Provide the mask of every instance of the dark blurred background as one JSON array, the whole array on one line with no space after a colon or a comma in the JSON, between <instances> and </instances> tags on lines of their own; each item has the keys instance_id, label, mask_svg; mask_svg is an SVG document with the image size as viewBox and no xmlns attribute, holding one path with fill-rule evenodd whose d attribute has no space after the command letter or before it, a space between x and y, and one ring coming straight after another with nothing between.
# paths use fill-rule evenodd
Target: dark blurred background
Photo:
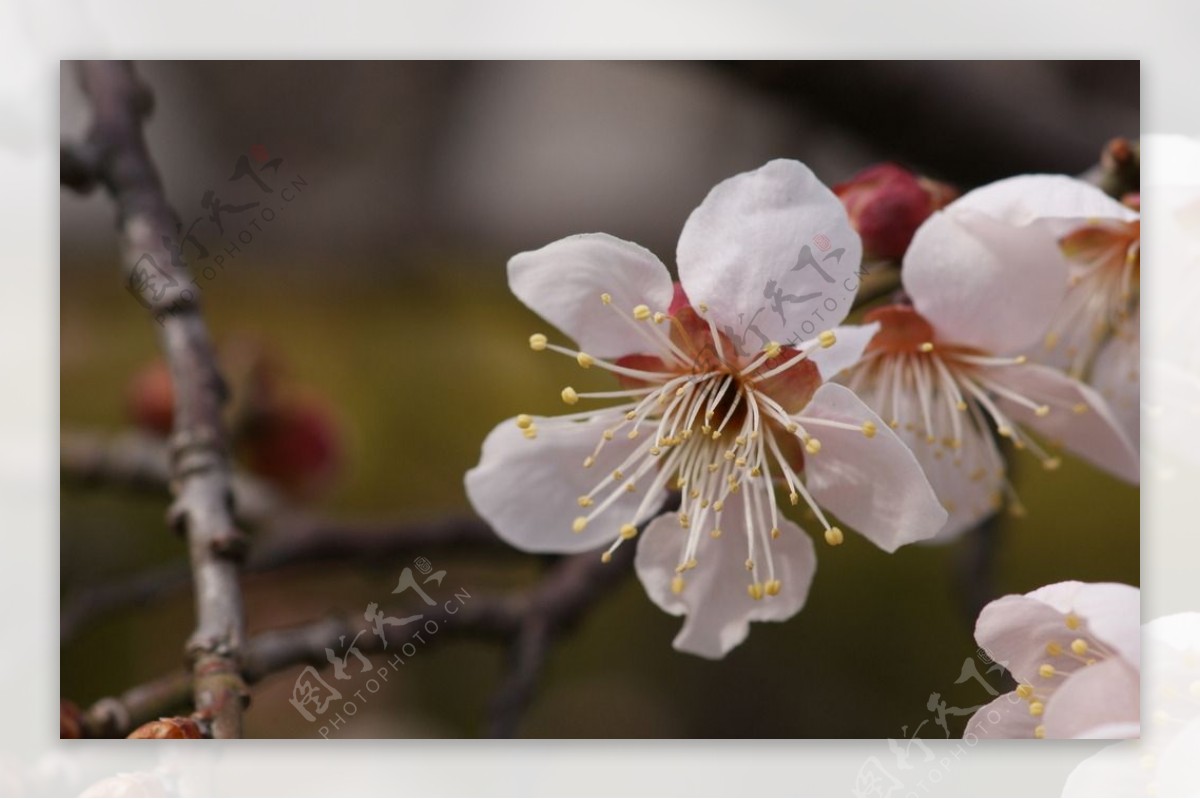
<instances>
[{"instance_id":1,"label":"dark blurred background","mask_svg":"<svg viewBox=\"0 0 1200 799\"><path fill-rule=\"evenodd\" d=\"M682 221L715 182L778 157L800 158L830 185L879 160L892 160L965 189L1015 173L1081 173L1093 165L1108 138L1138 134L1138 62L516 62L436 63L153 62L137 66L158 99L147 137L179 216L207 317L238 398L263 392L262 373L292 423L241 448L242 463L286 487L301 503L330 514L416 518L469 511L461 484L491 426L518 412L557 412L562 385L586 386L573 363L530 354L525 339L545 326L508 293L503 265L512 254L573 233L602 231L646 245L670 265ZM977 541L905 549L890 557L853 535L838 551L819 548L819 570L805 611L785 624L755 625L748 642L717 664L678 654L669 648L679 621L656 610L633 576L556 649L521 733L545 737L904 737L930 718L929 695L966 709L988 699L978 683L956 684L964 659L973 655L973 614L962 588ZM63 431L154 427L145 407L155 391L155 328L125 289L117 266L111 202L100 193L84 198L63 194L61 220L61 410ZM1139 581L1138 492L1073 461L1052 474L1018 458L1014 483L1029 514L997 524L988 591L996 596L1064 579ZM338 736L478 736L504 660L496 646L447 638L420 653ZM90 489L65 480L62 495L62 593L125 577L185 555L161 522L166 499ZM177 667L193 619L189 595L91 624L63 646L61 694L83 705ZM363 568L324 563L245 579L251 632L386 601L404 561ZM287 702L298 667L258 686L246 723L251 737L309 737L317 733ZM452 581L482 592L533 580L540 564L535 558L441 557ZM63 63L61 118L64 138L83 132L88 116L70 65ZM943 734L927 722L921 736Z\"/></svg>"}]
</instances>

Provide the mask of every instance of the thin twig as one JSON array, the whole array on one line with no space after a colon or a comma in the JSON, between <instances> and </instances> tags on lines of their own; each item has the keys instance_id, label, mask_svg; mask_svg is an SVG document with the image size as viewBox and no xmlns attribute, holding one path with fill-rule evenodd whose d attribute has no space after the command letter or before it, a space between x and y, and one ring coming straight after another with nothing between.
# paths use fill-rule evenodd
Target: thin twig
<instances>
[{"instance_id":1,"label":"thin twig","mask_svg":"<svg viewBox=\"0 0 1200 799\"><path fill-rule=\"evenodd\" d=\"M150 91L137 80L129 62L96 62L81 64L82 86L90 101L93 121L84 147L95 154L95 178L107 189L117 205L122 257L128 288L150 311L159 326L160 343L169 366L175 398L171 467L174 501L168 514L172 527L187 535L196 597L197 626L186 647L192 662L195 705L198 714L210 721L214 738L240 737L244 689L238 655L244 639L244 620L237 564L244 540L233 519L233 493L228 464L228 444L221 413L227 392L219 374L206 326L200 313L185 264L172 251L179 220L169 206L143 136L142 121L152 106ZM64 169L68 185L86 185L86 181L74 180L73 170L89 161L81 158Z\"/></svg>"}]
</instances>

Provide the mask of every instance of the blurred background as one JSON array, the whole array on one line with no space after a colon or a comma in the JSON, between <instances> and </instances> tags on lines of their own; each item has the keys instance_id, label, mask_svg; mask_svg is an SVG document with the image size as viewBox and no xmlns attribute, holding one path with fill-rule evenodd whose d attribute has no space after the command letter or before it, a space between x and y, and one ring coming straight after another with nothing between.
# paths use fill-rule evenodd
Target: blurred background
<instances>
[{"instance_id":1,"label":"blurred background","mask_svg":"<svg viewBox=\"0 0 1200 799\"><path fill-rule=\"evenodd\" d=\"M882 159L965 188L1025 171L1084 173L1110 137L1138 135L1138 62L804 62L700 63L574 62L424 63L152 62L137 65L157 99L147 138L182 226L206 316L234 390L234 413L268 408L271 424L247 425L239 439L238 460L300 504L330 515L419 519L469 512L461 482L489 429L515 412L558 412L561 386L604 387L604 377L528 351L527 336L546 327L507 292L504 264L511 255L573 233L602 231L640 243L672 265L675 241L687 215L718 180L778 157L800 158L830 185ZM850 535L838 551L823 550L807 607L787 624L755 625L747 642L716 664L676 653L669 646L680 622L652 606L633 575L556 648L520 733L535 737L876 737L941 736L927 703L935 692L952 707L971 708L990 698L976 681L956 682L975 649L969 585L975 583L981 543L972 537L944 547L909 547L891 556ZM64 192L61 207L61 416L63 433L162 430L162 389L154 325L126 290L118 268L112 204L101 192L82 198ZM1050 474L1018 457L1014 482L1028 515L998 520L985 548L989 593L1023 592L1062 579L1139 581L1138 491L1077 462ZM340 737L473 736L485 732L488 701L502 674L503 653L496 645L447 637L424 649L336 735ZM64 475L61 498L61 589L63 596L184 560L184 547L162 524L167 498L84 486ZM60 694L84 706L178 667L193 620L191 598L185 590L151 605L102 618L63 639ZM321 563L245 578L250 633L386 601L406 560L363 567ZM482 593L532 582L543 564L531 558L429 554L454 584ZM313 737L318 732L287 703L298 667L256 686L245 730L250 737ZM80 136L89 117L69 64L63 64L62 136Z\"/></svg>"}]
</instances>

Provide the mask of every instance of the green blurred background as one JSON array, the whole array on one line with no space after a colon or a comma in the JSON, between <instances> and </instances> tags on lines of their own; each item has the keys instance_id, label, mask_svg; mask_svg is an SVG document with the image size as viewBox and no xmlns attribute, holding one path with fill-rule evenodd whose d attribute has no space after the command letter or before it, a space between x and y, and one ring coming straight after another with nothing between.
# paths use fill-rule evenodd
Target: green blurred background
<instances>
[{"instance_id":1,"label":"green blurred background","mask_svg":"<svg viewBox=\"0 0 1200 799\"><path fill-rule=\"evenodd\" d=\"M1028 171L1082 172L1112 135L1137 135L1137 62L1101 63L1087 69L1068 63L883 65L558 63L531 64L143 64L138 69L159 97L148 136L173 202L188 223L205 188L221 190L237 156L258 144L285 159L279 175L303 174L309 187L203 288L204 311L223 358L253 343L285 366L285 391L319 398L340 451L333 477L303 501L330 516L412 518L469 512L461 482L492 425L518 412L558 412L561 386L605 387L605 376L527 347L529 333L550 330L507 292L503 266L510 255L571 233L602 231L645 243L669 264L683 219L715 181L775 157L800 157L830 184L879 159L896 160L963 186ZM889 556L852 534L838 550L819 546L817 575L805 610L785 624L755 624L748 641L718 663L678 654L669 647L680 621L653 607L632 575L556 647L520 734L536 737L903 737L933 716L925 705L932 692L965 709L989 699L977 682L956 684L964 660L976 653L964 568L977 552L970 538L942 547L911 546ZM63 197L61 291L61 415L63 431L128 429L130 381L157 357L155 329L121 283L107 197ZM1017 457L1014 483L1029 514L997 523L988 592L998 596L1065 579L1139 581L1139 492L1069 458L1056 473ZM338 732L337 737L472 736L485 733L488 702L504 671L499 647L446 636L425 647ZM162 524L167 500L63 483L61 516L62 596L184 558L183 545ZM82 706L177 668L194 619L185 591L164 602L102 619L63 645L60 692ZM364 568L324 562L245 578L250 633L386 602L406 559ZM538 558L430 554L449 582L479 594L530 583L543 565ZM250 737L313 737L318 732L287 703L298 666L255 687L245 730ZM64 67L63 134L86 123L85 109ZM874 103L876 117L868 125L858 105ZM929 722L922 737L943 734Z\"/></svg>"}]
</instances>

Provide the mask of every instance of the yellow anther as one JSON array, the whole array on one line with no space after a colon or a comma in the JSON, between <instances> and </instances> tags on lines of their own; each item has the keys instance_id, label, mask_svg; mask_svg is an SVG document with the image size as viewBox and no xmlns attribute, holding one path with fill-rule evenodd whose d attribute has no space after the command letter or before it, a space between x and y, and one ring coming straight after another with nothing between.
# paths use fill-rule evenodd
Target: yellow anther
<instances>
[{"instance_id":1,"label":"yellow anther","mask_svg":"<svg viewBox=\"0 0 1200 799\"><path fill-rule=\"evenodd\" d=\"M968 406L965 401L959 400L955 405L956 409L961 412L964 412L968 410Z\"/></svg>"},{"instance_id":2,"label":"yellow anther","mask_svg":"<svg viewBox=\"0 0 1200 799\"><path fill-rule=\"evenodd\" d=\"M625 419L629 421L636 419L637 415L637 410L630 410L625 415Z\"/></svg>"},{"instance_id":3,"label":"yellow anther","mask_svg":"<svg viewBox=\"0 0 1200 799\"><path fill-rule=\"evenodd\" d=\"M831 546L840 546L844 541L844 533L837 527L831 527L825 531L824 536L827 543Z\"/></svg>"},{"instance_id":4,"label":"yellow anther","mask_svg":"<svg viewBox=\"0 0 1200 799\"><path fill-rule=\"evenodd\" d=\"M723 532L718 528L717 528L710 531L710 537L714 539L720 538Z\"/></svg>"},{"instance_id":5,"label":"yellow anther","mask_svg":"<svg viewBox=\"0 0 1200 799\"><path fill-rule=\"evenodd\" d=\"M634 483L630 482L631 483L626 484L625 488L627 492L631 493L635 493L637 489Z\"/></svg>"},{"instance_id":6,"label":"yellow anther","mask_svg":"<svg viewBox=\"0 0 1200 799\"><path fill-rule=\"evenodd\" d=\"M1021 699L1026 700L1033 696L1034 690L1033 686L1028 684L1019 684L1016 689L1017 694Z\"/></svg>"},{"instance_id":7,"label":"yellow anther","mask_svg":"<svg viewBox=\"0 0 1200 799\"><path fill-rule=\"evenodd\" d=\"M524 430L529 428L533 425L533 421L532 417L526 414L521 414L516 417L516 423L517 427Z\"/></svg>"},{"instance_id":8,"label":"yellow anther","mask_svg":"<svg viewBox=\"0 0 1200 799\"><path fill-rule=\"evenodd\" d=\"M1038 672L1041 677L1046 678L1050 678L1055 676L1057 672L1053 665L1047 663L1039 666Z\"/></svg>"},{"instance_id":9,"label":"yellow anther","mask_svg":"<svg viewBox=\"0 0 1200 799\"><path fill-rule=\"evenodd\" d=\"M997 433L1002 437L1013 437L1013 431L1011 427L1005 426L1001 426L997 428Z\"/></svg>"},{"instance_id":10,"label":"yellow anther","mask_svg":"<svg viewBox=\"0 0 1200 799\"><path fill-rule=\"evenodd\" d=\"M797 432L799 428L798 425L793 422L789 422L785 428L788 433L793 434Z\"/></svg>"},{"instance_id":11,"label":"yellow anther","mask_svg":"<svg viewBox=\"0 0 1200 799\"><path fill-rule=\"evenodd\" d=\"M607 293L602 293L600 296L602 303L609 306L612 302L612 298L611 294Z\"/></svg>"},{"instance_id":12,"label":"yellow anther","mask_svg":"<svg viewBox=\"0 0 1200 799\"><path fill-rule=\"evenodd\" d=\"M798 493L793 492L789 494L789 501L793 506L797 505L799 501L799 497Z\"/></svg>"},{"instance_id":13,"label":"yellow anther","mask_svg":"<svg viewBox=\"0 0 1200 799\"><path fill-rule=\"evenodd\" d=\"M781 346L779 342L771 341L763 349L764 353L766 353L769 358L775 358L781 353Z\"/></svg>"},{"instance_id":14,"label":"yellow anther","mask_svg":"<svg viewBox=\"0 0 1200 799\"><path fill-rule=\"evenodd\" d=\"M762 472L760 467L756 466L750 470L750 475L753 477L757 477L761 476Z\"/></svg>"},{"instance_id":15,"label":"yellow anther","mask_svg":"<svg viewBox=\"0 0 1200 799\"><path fill-rule=\"evenodd\" d=\"M651 317L652 313L649 307L643 304L642 304L635 307L632 312L635 319L640 320L645 320Z\"/></svg>"},{"instance_id":16,"label":"yellow anther","mask_svg":"<svg viewBox=\"0 0 1200 799\"><path fill-rule=\"evenodd\" d=\"M701 313L705 313L709 310L709 306L704 302L700 302L696 307Z\"/></svg>"},{"instance_id":17,"label":"yellow anther","mask_svg":"<svg viewBox=\"0 0 1200 799\"><path fill-rule=\"evenodd\" d=\"M579 401L579 397L577 393L573 388L568 386L562 390L561 397L563 402L569 405L574 405Z\"/></svg>"},{"instance_id":18,"label":"yellow anther","mask_svg":"<svg viewBox=\"0 0 1200 799\"><path fill-rule=\"evenodd\" d=\"M776 527L771 529L770 534L772 539L776 539L780 538L781 534L780 529Z\"/></svg>"},{"instance_id":19,"label":"yellow anther","mask_svg":"<svg viewBox=\"0 0 1200 799\"><path fill-rule=\"evenodd\" d=\"M1030 702L1029 709L1030 716L1040 717L1044 712L1044 704L1039 701Z\"/></svg>"},{"instance_id":20,"label":"yellow anther","mask_svg":"<svg viewBox=\"0 0 1200 799\"><path fill-rule=\"evenodd\" d=\"M1061 459L1057 457L1051 457L1044 460L1042 463L1043 468L1048 471L1053 471L1058 469L1061 465Z\"/></svg>"},{"instance_id":21,"label":"yellow anther","mask_svg":"<svg viewBox=\"0 0 1200 799\"><path fill-rule=\"evenodd\" d=\"M723 510L724 504L723 500L718 500L713 503L713 510L719 512Z\"/></svg>"},{"instance_id":22,"label":"yellow anther","mask_svg":"<svg viewBox=\"0 0 1200 799\"><path fill-rule=\"evenodd\" d=\"M931 342L924 342L919 346L919 350L924 353L928 353L934 351L934 344Z\"/></svg>"},{"instance_id":23,"label":"yellow anther","mask_svg":"<svg viewBox=\"0 0 1200 799\"><path fill-rule=\"evenodd\" d=\"M1026 363L1027 359L1026 355L1019 355L1014 359L1014 363L1018 365L1022 365L1022 364Z\"/></svg>"},{"instance_id":24,"label":"yellow anther","mask_svg":"<svg viewBox=\"0 0 1200 799\"><path fill-rule=\"evenodd\" d=\"M612 471L612 480L617 481L623 479L624 475L619 469Z\"/></svg>"},{"instance_id":25,"label":"yellow anther","mask_svg":"<svg viewBox=\"0 0 1200 799\"><path fill-rule=\"evenodd\" d=\"M577 354L576 359L580 367L585 368L590 368L595 362L594 358L586 353L582 352Z\"/></svg>"},{"instance_id":26,"label":"yellow anther","mask_svg":"<svg viewBox=\"0 0 1200 799\"><path fill-rule=\"evenodd\" d=\"M768 580L764 585L764 589L766 594L771 596L775 596L779 594L781 589L781 584L778 579Z\"/></svg>"},{"instance_id":27,"label":"yellow anther","mask_svg":"<svg viewBox=\"0 0 1200 799\"><path fill-rule=\"evenodd\" d=\"M1080 402L1075 404L1072 408L1073 412L1077 414L1082 414L1088 412L1088 406L1085 402Z\"/></svg>"},{"instance_id":28,"label":"yellow anther","mask_svg":"<svg viewBox=\"0 0 1200 799\"><path fill-rule=\"evenodd\" d=\"M878 428L871 420L863 422L861 430L866 438L874 438L878 432Z\"/></svg>"},{"instance_id":29,"label":"yellow anther","mask_svg":"<svg viewBox=\"0 0 1200 799\"><path fill-rule=\"evenodd\" d=\"M1059 338L1056 333L1048 333L1044 339L1044 345L1045 349L1050 350L1054 349L1057 345Z\"/></svg>"},{"instance_id":30,"label":"yellow anther","mask_svg":"<svg viewBox=\"0 0 1200 799\"><path fill-rule=\"evenodd\" d=\"M683 564L685 570L691 570L695 569L698 565L697 559L693 557Z\"/></svg>"},{"instance_id":31,"label":"yellow anther","mask_svg":"<svg viewBox=\"0 0 1200 799\"><path fill-rule=\"evenodd\" d=\"M747 462L744 457L737 457L734 462L736 467L743 468L746 466Z\"/></svg>"},{"instance_id":32,"label":"yellow anther","mask_svg":"<svg viewBox=\"0 0 1200 799\"><path fill-rule=\"evenodd\" d=\"M1046 736L1046 729L1045 725L1039 725L1035 727L1033 734L1035 738L1040 739L1044 739Z\"/></svg>"},{"instance_id":33,"label":"yellow anther","mask_svg":"<svg viewBox=\"0 0 1200 799\"><path fill-rule=\"evenodd\" d=\"M595 461L594 457L589 455L584 459L583 464L584 468L589 468L594 465Z\"/></svg>"},{"instance_id":34,"label":"yellow anther","mask_svg":"<svg viewBox=\"0 0 1200 799\"><path fill-rule=\"evenodd\" d=\"M572 524L572 528L575 533L581 533L586 528L588 521L586 517L579 517L575 518Z\"/></svg>"},{"instance_id":35,"label":"yellow anther","mask_svg":"<svg viewBox=\"0 0 1200 799\"><path fill-rule=\"evenodd\" d=\"M602 436L604 440L609 441L613 440L614 434L615 434L613 430L609 429L602 432Z\"/></svg>"},{"instance_id":36,"label":"yellow anther","mask_svg":"<svg viewBox=\"0 0 1200 799\"><path fill-rule=\"evenodd\" d=\"M821 448L821 442L817 439L813 437L809 437L805 442L805 449L809 454L814 455L820 452Z\"/></svg>"},{"instance_id":37,"label":"yellow anther","mask_svg":"<svg viewBox=\"0 0 1200 799\"><path fill-rule=\"evenodd\" d=\"M690 525L690 520L689 516L685 513L680 513L678 516L679 523L682 528L687 529Z\"/></svg>"},{"instance_id":38,"label":"yellow anther","mask_svg":"<svg viewBox=\"0 0 1200 799\"><path fill-rule=\"evenodd\" d=\"M754 567L754 561L751 559L747 559L744 564L747 571L753 571Z\"/></svg>"},{"instance_id":39,"label":"yellow anther","mask_svg":"<svg viewBox=\"0 0 1200 799\"><path fill-rule=\"evenodd\" d=\"M627 435L627 439L632 440L636 439L640 434L639 430L635 427L636 428L631 429Z\"/></svg>"},{"instance_id":40,"label":"yellow anther","mask_svg":"<svg viewBox=\"0 0 1200 799\"><path fill-rule=\"evenodd\" d=\"M1045 405L1040 405L1035 410L1035 415L1039 417L1044 417L1049 414L1050 410L1049 406Z\"/></svg>"},{"instance_id":41,"label":"yellow anther","mask_svg":"<svg viewBox=\"0 0 1200 799\"><path fill-rule=\"evenodd\" d=\"M827 330L820 333L818 337L819 344L824 348L832 347L836 342L836 334L831 330Z\"/></svg>"},{"instance_id":42,"label":"yellow anther","mask_svg":"<svg viewBox=\"0 0 1200 799\"><path fill-rule=\"evenodd\" d=\"M606 550L601 556L601 562L606 564L610 562L612 557L612 553Z\"/></svg>"},{"instance_id":43,"label":"yellow anther","mask_svg":"<svg viewBox=\"0 0 1200 799\"><path fill-rule=\"evenodd\" d=\"M523 436L528 439L536 439L537 435L537 430L535 426L530 427L522 431Z\"/></svg>"},{"instance_id":44,"label":"yellow anther","mask_svg":"<svg viewBox=\"0 0 1200 799\"><path fill-rule=\"evenodd\" d=\"M762 600L764 593L764 587L762 583L758 583L756 582L749 585L747 589L750 597L754 600Z\"/></svg>"},{"instance_id":45,"label":"yellow anther","mask_svg":"<svg viewBox=\"0 0 1200 799\"><path fill-rule=\"evenodd\" d=\"M1079 617L1072 613L1066 615L1065 619L1065 623L1068 628L1072 630L1078 629L1081 624Z\"/></svg>"},{"instance_id":46,"label":"yellow anther","mask_svg":"<svg viewBox=\"0 0 1200 799\"><path fill-rule=\"evenodd\" d=\"M594 500L587 496L580 496L577 500L578 505L585 508L594 505Z\"/></svg>"},{"instance_id":47,"label":"yellow anther","mask_svg":"<svg viewBox=\"0 0 1200 799\"><path fill-rule=\"evenodd\" d=\"M652 456L657 456L661 454L661 449L658 447L651 447L648 453Z\"/></svg>"},{"instance_id":48,"label":"yellow anther","mask_svg":"<svg viewBox=\"0 0 1200 799\"><path fill-rule=\"evenodd\" d=\"M661 324L667 317L666 313L660 312L655 312L653 316L653 321L657 324Z\"/></svg>"},{"instance_id":49,"label":"yellow anther","mask_svg":"<svg viewBox=\"0 0 1200 799\"><path fill-rule=\"evenodd\" d=\"M1082 656L1088 652L1088 644L1084 639L1078 638L1073 640L1070 646L1073 653L1078 656Z\"/></svg>"},{"instance_id":50,"label":"yellow anther","mask_svg":"<svg viewBox=\"0 0 1200 799\"><path fill-rule=\"evenodd\" d=\"M633 524L626 523L620 527L619 531L621 538L628 540L634 538L637 534L637 529Z\"/></svg>"},{"instance_id":51,"label":"yellow anther","mask_svg":"<svg viewBox=\"0 0 1200 799\"><path fill-rule=\"evenodd\" d=\"M1052 641L1046 645L1045 650L1048 655L1056 657L1063 655L1063 649L1059 643Z\"/></svg>"},{"instance_id":52,"label":"yellow anther","mask_svg":"<svg viewBox=\"0 0 1200 799\"><path fill-rule=\"evenodd\" d=\"M532 350L537 351L541 351L546 349L548 342L547 337L543 334L538 333L530 336L529 343Z\"/></svg>"},{"instance_id":53,"label":"yellow anther","mask_svg":"<svg viewBox=\"0 0 1200 799\"><path fill-rule=\"evenodd\" d=\"M685 583L684 579L680 576L676 575L671 582L671 590L673 594L678 595L682 593Z\"/></svg>"}]
</instances>

